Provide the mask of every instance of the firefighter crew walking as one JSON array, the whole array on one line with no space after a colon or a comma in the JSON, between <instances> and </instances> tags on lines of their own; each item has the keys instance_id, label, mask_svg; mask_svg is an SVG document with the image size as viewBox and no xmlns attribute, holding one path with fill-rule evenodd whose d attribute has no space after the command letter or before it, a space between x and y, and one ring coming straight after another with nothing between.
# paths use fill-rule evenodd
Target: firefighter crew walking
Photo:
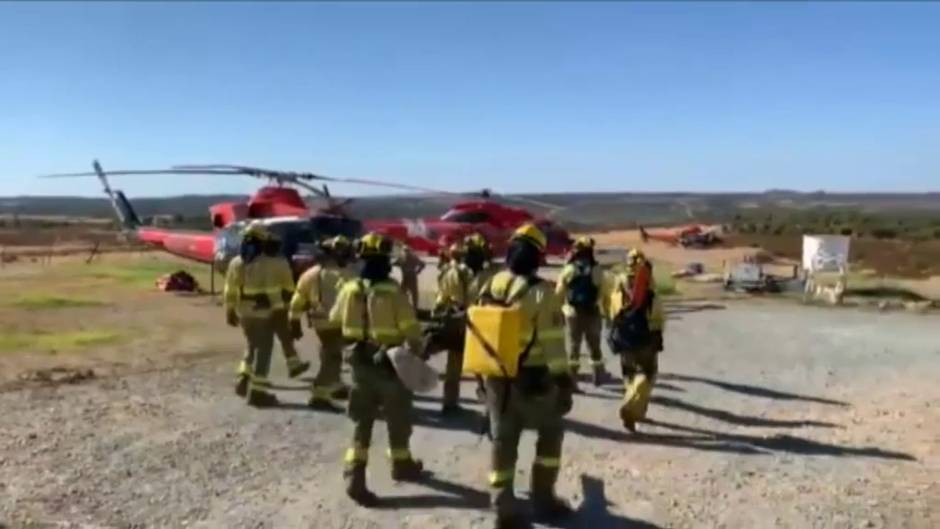
<instances>
[{"instance_id":1,"label":"firefighter crew walking","mask_svg":"<svg viewBox=\"0 0 940 529\"><path fill-rule=\"evenodd\" d=\"M620 417L625 428L632 432L636 430L636 423L645 418L652 390L658 371L658 355L663 349L663 335L665 319L662 301L654 291L655 287L652 274L652 266L641 251L634 249L629 252L626 273L616 275L610 295L610 314L614 315L612 321L612 336L617 336L620 340L611 340L611 348L620 356L625 387L624 399L620 409Z\"/></svg>"},{"instance_id":2,"label":"firefighter crew walking","mask_svg":"<svg viewBox=\"0 0 940 529\"><path fill-rule=\"evenodd\" d=\"M496 272L496 267L491 264L491 248L486 239L480 234L473 234L466 237L459 252L455 252L462 262L448 266L439 280L438 291L432 315L436 320L443 321L442 326L446 335L444 344L447 354L443 392L442 416L458 415L462 410L459 405L461 374L462 375L465 320L467 307L476 303L483 287Z\"/></svg>"},{"instance_id":3,"label":"firefighter crew walking","mask_svg":"<svg viewBox=\"0 0 940 529\"><path fill-rule=\"evenodd\" d=\"M358 241L356 251L362 262L359 278L345 282L330 313L330 321L341 329L342 337L353 345L347 349L347 357L352 369L352 383L348 405L348 414L354 425L352 444L346 452L344 474L347 495L362 506L375 506L379 498L366 487L366 468L374 423L381 407L384 412L389 440L388 454L392 462L392 479L398 481L420 480L423 476L423 464L411 456L410 447L412 428L413 396L398 377L386 353L389 348L405 344L417 355L421 342L421 332L413 307L396 282L389 277L391 270L391 240L371 232Z\"/></svg>"},{"instance_id":4,"label":"firefighter crew walking","mask_svg":"<svg viewBox=\"0 0 940 529\"><path fill-rule=\"evenodd\" d=\"M424 262L406 245L402 247L399 257L395 261L395 265L398 266L401 272L401 288L409 297L413 307L417 309L419 302L419 276L425 267Z\"/></svg>"},{"instance_id":5,"label":"firefighter crew walking","mask_svg":"<svg viewBox=\"0 0 940 529\"><path fill-rule=\"evenodd\" d=\"M485 398L492 444L490 483L492 504L496 514L496 528L503 529L529 526L519 509L513 486L520 437L524 428L537 430L536 456L532 466L530 495L536 517L540 521L557 520L571 514L571 507L554 493L559 472L564 431L563 416L571 410L573 385L564 346L564 320L554 286L540 278L537 273L546 249L546 237L534 224L528 224L519 228L511 238L506 261L508 270L497 273L483 288L480 298L481 308L470 308L467 328L485 345L486 355L465 350L467 371L474 372L469 366L489 356L495 359L504 353L493 350L492 344L498 342L507 328L498 324L496 333L485 330L486 319L475 320L478 314L505 314L509 320L519 322L508 326L516 330L518 341L510 345L517 357L498 361L502 375L484 375Z\"/></svg>"},{"instance_id":6,"label":"firefighter crew walking","mask_svg":"<svg viewBox=\"0 0 940 529\"><path fill-rule=\"evenodd\" d=\"M235 257L229 264L226 275L224 291L224 301L227 323L231 326L241 326L247 342L245 357L240 364L235 393L247 397L247 404L258 407L274 406L278 403L277 399L270 391L269 372L277 323L275 313L285 309L294 289L293 276L288 262L281 256L265 252L265 246L271 247L276 240L261 223L253 222L245 230L239 256Z\"/></svg>"},{"instance_id":7,"label":"firefighter crew walking","mask_svg":"<svg viewBox=\"0 0 940 529\"><path fill-rule=\"evenodd\" d=\"M574 241L572 252L557 281L556 292L564 301L563 310L565 317L568 334L569 358L574 379L577 380L581 365L580 358L582 342L586 342L590 356L594 386L601 386L607 379L601 348L601 337L603 325L603 316L607 306L606 300L610 283L606 277L606 273L597 263L594 252L595 243L591 237L580 237Z\"/></svg>"},{"instance_id":8,"label":"firefighter crew walking","mask_svg":"<svg viewBox=\"0 0 940 529\"><path fill-rule=\"evenodd\" d=\"M302 274L290 305L290 324L293 337L299 340L302 336L301 319L305 314L316 333L320 344L320 366L312 387L312 394L308 403L311 408L329 411L338 411L337 407L332 402L334 398L345 399L348 395L348 389L341 381L343 338L339 325L329 320L329 313L344 282L353 278L355 274L352 264L353 252L351 240L339 235L326 241L322 246L324 253L319 263Z\"/></svg>"}]
</instances>

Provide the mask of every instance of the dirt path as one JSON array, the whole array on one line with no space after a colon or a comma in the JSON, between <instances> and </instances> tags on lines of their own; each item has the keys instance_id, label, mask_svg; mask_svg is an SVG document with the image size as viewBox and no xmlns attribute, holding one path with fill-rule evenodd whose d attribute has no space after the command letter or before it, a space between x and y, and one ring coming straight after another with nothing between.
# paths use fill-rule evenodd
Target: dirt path
<instances>
[{"instance_id":1,"label":"dirt path","mask_svg":"<svg viewBox=\"0 0 940 529\"><path fill-rule=\"evenodd\" d=\"M569 420L559 492L581 506L577 518L565 527L670 528L716 527L739 528L930 528L940 526L940 438L940 366L935 317L804 308L774 303L731 304L724 310L693 311L674 306L654 402L642 435L626 436L615 421L616 385L580 396ZM0 393L4 429L0 438L0 521L11 527L385 528L489 528L485 483L488 445L474 434L475 418L444 424L436 418L437 396L421 400L413 447L435 475L426 485L392 485L382 453L386 445L385 428L377 427L369 475L374 489L387 498L383 508L370 511L356 508L343 497L339 463L351 429L345 417L305 410L306 391L285 379L280 410L250 410L230 392L235 350L230 359L214 357L185 366L67 386L30 388ZM534 440L527 433L522 444L517 487L525 491ZM276 371L283 378L282 359L276 359ZM463 395L473 395L468 382Z\"/></svg>"}]
</instances>

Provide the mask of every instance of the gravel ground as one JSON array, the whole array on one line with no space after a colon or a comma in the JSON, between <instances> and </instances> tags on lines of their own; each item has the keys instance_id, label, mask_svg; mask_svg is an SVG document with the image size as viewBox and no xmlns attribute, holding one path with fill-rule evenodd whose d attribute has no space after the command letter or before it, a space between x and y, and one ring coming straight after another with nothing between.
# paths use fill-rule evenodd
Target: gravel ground
<instances>
[{"instance_id":1,"label":"gravel ground","mask_svg":"<svg viewBox=\"0 0 940 529\"><path fill-rule=\"evenodd\" d=\"M570 416L559 492L579 506L578 515L564 527L630 528L691 527L764 528L940 528L940 388L940 333L936 317L801 307L783 303L747 302L710 310L674 305L649 422L637 436L624 433L616 418L618 387L588 388ZM421 399L413 447L434 475L422 485L396 485L389 480L384 427L377 428L370 471L371 487L385 498L380 509L366 510L354 506L343 496L340 461L352 428L342 415L307 411L302 384L286 381L281 358L275 360L275 372L284 382L281 409L259 411L247 407L230 392L236 353L229 359L215 358L146 373L101 378L77 385L35 386L0 393L3 424L0 434L0 524L7 527L208 528L471 528L492 526L486 507L487 441L475 435L476 418L441 424L436 415L437 395ZM517 487L525 494L534 439L527 433L522 444ZM463 395L474 395L468 382ZM308 337L303 349L314 349Z\"/></svg>"}]
</instances>

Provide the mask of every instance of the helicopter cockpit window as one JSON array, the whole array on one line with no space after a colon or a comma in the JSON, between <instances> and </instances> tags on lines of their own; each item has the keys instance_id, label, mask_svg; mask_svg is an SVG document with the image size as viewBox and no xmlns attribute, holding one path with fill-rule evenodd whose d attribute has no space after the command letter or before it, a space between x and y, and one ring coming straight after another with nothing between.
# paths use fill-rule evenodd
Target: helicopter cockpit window
<instances>
[{"instance_id":1,"label":"helicopter cockpit window","mask_svg":"<svg viewBox=\"0 0 940 529\"><path fill-rule=\"evenodd\" d=\"M341 217L315 217L310 220L310 225L319 238L328 238L342 235L352 240L362 235L363 227L360 221L353 219Z\"/></svg>"},{"instance_id":2,"label":"helicopter cockpit window","mask_svg":"<svg viewBox=\"0 0 940 529\"><path fill-rule=\"evenodd\" d=\"M441 218L447 221L465 223L486 223L490 221L490 216L488 213L481 211L472 211L462 212L461 211L448 213Z\"/></svg>"}]
</instances>

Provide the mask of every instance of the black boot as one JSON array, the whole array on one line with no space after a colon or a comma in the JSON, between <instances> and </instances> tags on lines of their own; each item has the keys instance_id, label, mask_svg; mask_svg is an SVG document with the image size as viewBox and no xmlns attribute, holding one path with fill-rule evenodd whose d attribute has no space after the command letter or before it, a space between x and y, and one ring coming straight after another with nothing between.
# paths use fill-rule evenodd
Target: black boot
<instances>
[{"instance_id":1,"label":"black boot","mask_svg":"<svg viewBox=\"0 0 940 529\"><path fill-rule=\"evenodd\" d=\"M243 398L247 396L249 381L249 377L250 376L243 374L236 377L235 392L236 395Z\"/></svg>"},{"instance_id":2,"label":"black boot","mask_svg":"<svg viewBox=\"0 0 940 529\"><path fill-rule=\"evenodd\" d=\"M507 515L497 516L495 525L495 529L528 529L532 527L531 522L524 516L518 513Z\"/></svg>"},{"instance_id":3,"label":"black boot","mask_svg":"<svg viewBox=\"0 0 940 529\"><path fill-rule=\"evenodd\" d=\"M337 400L348 400L350 391L349 387L345 385L341 385L331 393L331 398Z\"/></svg>"},{"instance_id":4,"label":"black boot","mask_svg":"<svg viewBox=\"0 0 940 529\"><path fill-rule=\"evenodd\" d=\"M251 406L259 408L265 408L277 406L279 402L277 398L274 394L265 391L257 390L250 390L247 399L247 403Z\"/></svg>"},{"instance_id":5,"label":"black boot","mask_svg":"<svg viewBox=\"0 0 940 529\"><path fill-rule=\"evenodd\" d=\"M311 397L308 401L308 407L314 410L334 413L338 413L342 411L342 409L334 404L329 399L317 397Z\"/></svg>"},{"instance_id":6,"label":"black boot","mask_svg":"<svg viewBox=\"0 0 940 529\"><path fill-rule=\"evenodd\" d=\"M393 460L392 465L391 476L394 481L411 481L409 482L420 481L426 477L424 470L423 463L419 460L408 458L410 459Z\"/></svg>"},{"instance_id":7,"label":"black boot","mask_svg":"<svg viewBox=\"0 0 940 529\"><path fill-rule=\"evenodd\" d=\"M608 374L602 364L593 366L593 385L598 388L608 381Z\"/></svg>"},{"instance_id":8,"label":"black boot","mask_svg":"<svg viewBox=\"0 0 940 529\"><path fill-rule=\"evenodd\" d=\"M569 517L573 514L573 509L566 502L555 495L555 484L558 474L558 468L535 464L532 468L531 479L531 497L535 519L540 522L556 522Z\"/></svg>"},{"instance_id":9,"label":"black boot","mask_svg":"<svg viewBox=\"0 0 940 529\"><path fill-rule=\"evenodd\" d=\"M310 362L306 361L300 361L298 357L293 357L288 360L288 372L289 378L295 378L306 372L310 367Z\"/></svg>"},{"instance_id":10,"label":"black boot","mask_svg":"<svg viewBox=\"0 0 940 529\"><path fill-rule=\"evenodd\" d=\"M459 404L443 404L441 411L441 416L447 418L452 418L457 417L463 414L464 410Z\"/></svg>"},{"instance_id":11,"label":"black boot","mask_svg":"<svg viewBox=\"0 0 940 529\"><path fill-rule=\"evenodd\" d=\"M346 483L346 490L347 496L360 505L364 507L375 507L379 502L378 497L366 487L366 465L363 463L347 467L344 471L344 479Z\"/></svg>"}]
</instances>

